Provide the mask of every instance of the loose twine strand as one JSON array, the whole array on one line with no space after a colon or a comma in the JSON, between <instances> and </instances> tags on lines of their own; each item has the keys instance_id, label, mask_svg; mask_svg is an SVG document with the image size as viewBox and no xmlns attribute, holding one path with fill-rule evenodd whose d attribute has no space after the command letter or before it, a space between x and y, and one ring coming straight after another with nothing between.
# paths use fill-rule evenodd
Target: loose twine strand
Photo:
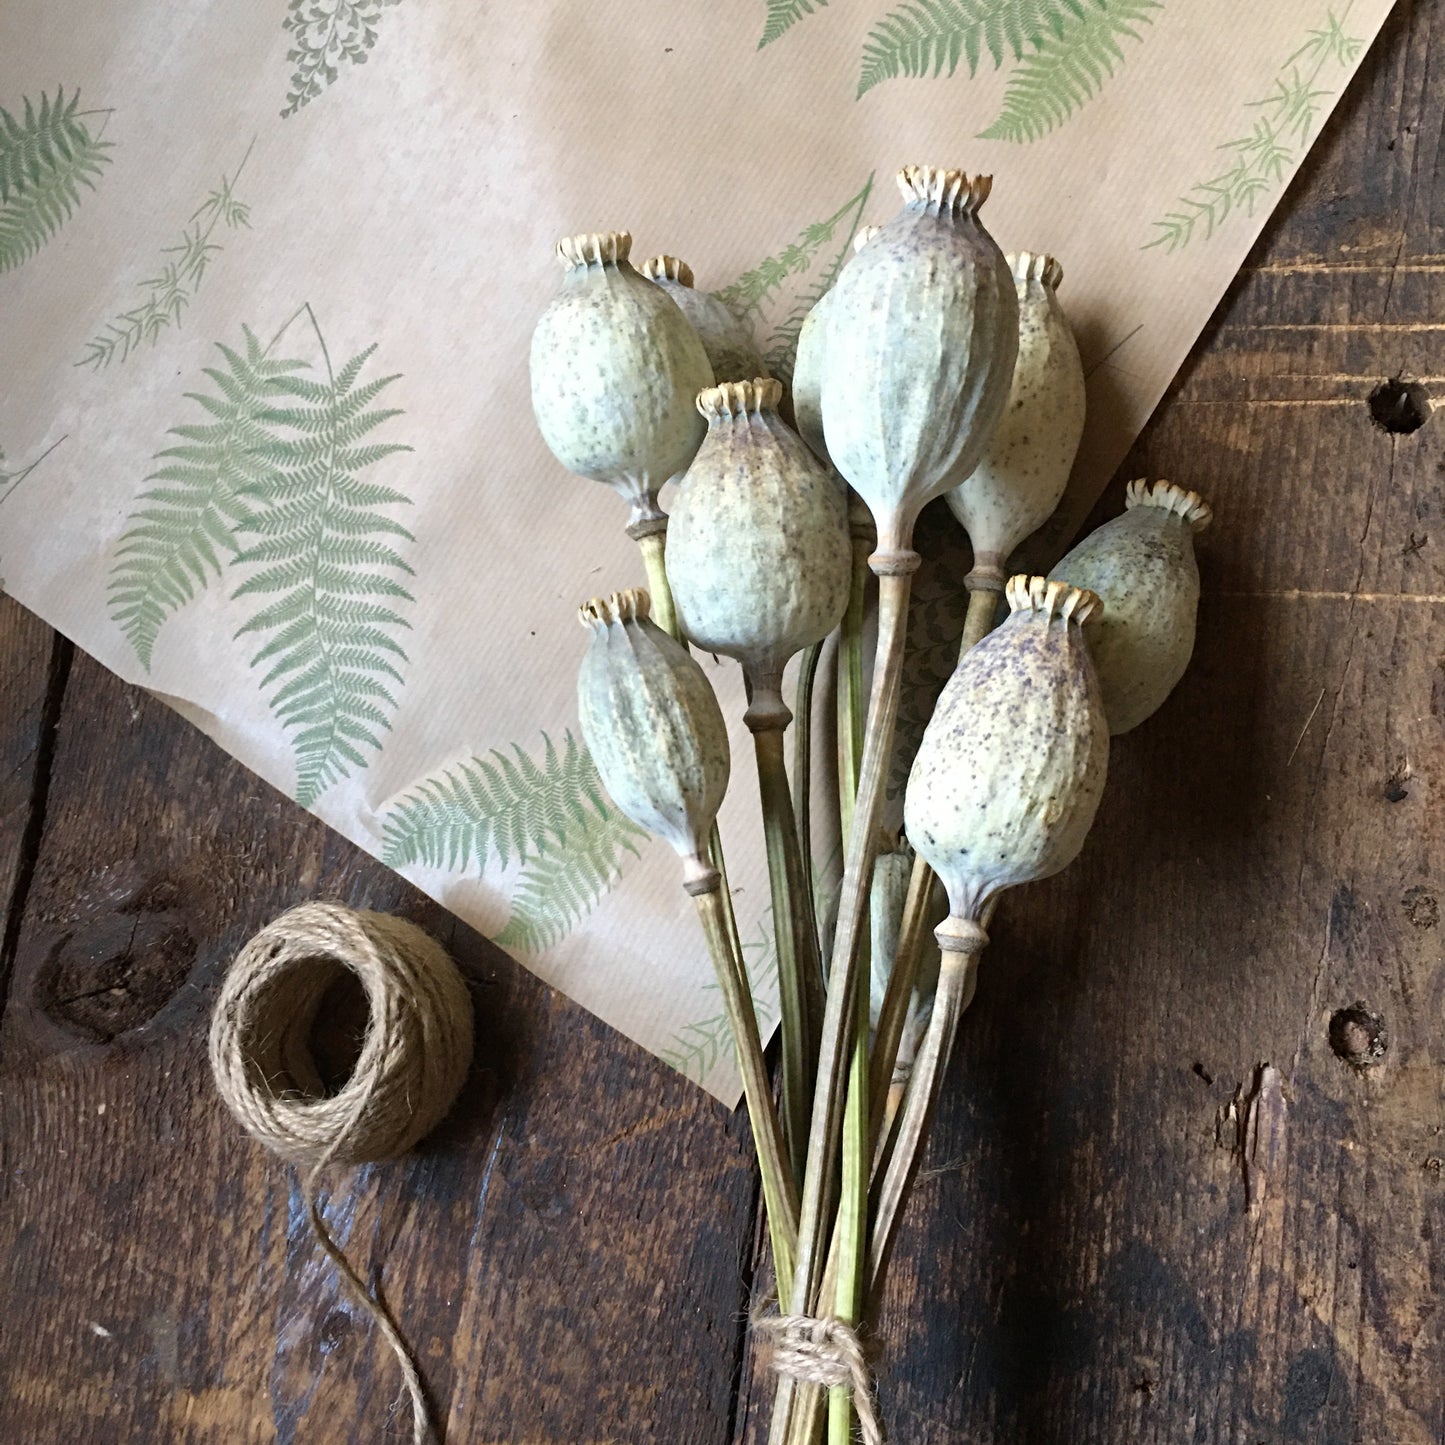
<instances>
[{"instance_id":1,"label":"loose twine strand","mask_svg":"<svg viewBox=\"0 0 1445 1445\"><path fill-rule=\"evenodd\" d=\"M871 1376L858 1334L841 1319L778 1314L755 1318L754 1328L770 1340L774 1349L770 1367L777 1374L799 1382L826 1387L849 1386L864 1445L883 1445L883 1436L873 1397Z\"/></svg>"},{"instance_id":2,"label":"loose twine strand","mask_svg":"<svg viewBox=\"0 0 1445 1445\"><path fill-rule=\"evenodd\" d=\"M455 963L433 938L406 920L317 901L294 908L265 927L244 946L229 970L212 1017L209 1045L212 1072L221 1098L244 1129L268 1149L306 1171L302 1185L311 1231L359 1308L374 1322L399 1362L412 1409L413 1445L427 1445L432 1433L425 1391L410 1349L384 1303L362 1280L338 1244L316 1205L317 1189L326 1166L388 1161L411 1147L435 1126L453 1104L472 1059L471 999ZM328 1097L312 1054L310 1035L325 993L346 970L356 977L368 998L369 1018L357 1063L341 1091Z\"/></svg>"}]
</instances>

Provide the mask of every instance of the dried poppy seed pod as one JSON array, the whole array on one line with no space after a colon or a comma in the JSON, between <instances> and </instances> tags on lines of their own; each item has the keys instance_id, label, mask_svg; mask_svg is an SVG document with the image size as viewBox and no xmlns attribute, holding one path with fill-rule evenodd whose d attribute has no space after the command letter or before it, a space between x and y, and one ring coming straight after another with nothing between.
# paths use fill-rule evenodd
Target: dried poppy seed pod
<instances>
[{"instance_id":1,"label":"dried poppy seed pod","mask_svg":"<svg viewBox=\"0 0 1445 1445\"><path fill-rule=\"evenodd\" d=\"M1063 495L1082 435L1085 412L1085 381L1077 344L1056 294L1063 270L1051 256L1022 252L1008 256L1019 304L1019 350L1006 407L975 470L945 495L948 505L968 533L974 554L974 572L968 580L971 589L1003 590L1007 560L1018 545L1050 517Z\"/></svg>"},{"instance_id":2,"label":"dried poppy seed pod","mask_svg":"<svg viewBox=\"0 0 1445 1445\"><path fill-rule=\"evenodd\" d=\"M700 648L734 657L743 664L752 693L749 721L756 726L766 711L785 727L788 716L780 695L783 667L795 653L823 639L840 621L848 602L851 552L846 503L838 486L795 433L776 414L783 388L775 379L760 379L718 386L702 392L696 404L707 420L708 431L674 498L668 536L667 568L678 616L686 635Z\"/></svg>"},{"instance_id":3,"label":"dried poppy seed pod","mask_svg":"<svg viewBox=\"0 0 1445 1445\"><path fill-rule=\"evenodd\" d=\"M671 297L634 271L628 260L631 238L625 231L572 236L558 243L557 254L565 269L562 289L545 310L533 334L530 363L533 407L540 430L550 449L567 470L611 485L630 505L630 530L639 537L664 525L656 495L665 482L686 467L703 434L692 403L698 391L712 383L712 372L700 339Z\"/></svg>"},{"instance_id":4,"label":"dried poppy seed pod","mask_svg":"<svg viewBox=\"0 0 1445 1445\"><path fill-rule=\"evenodd\" d=\"M664 838L684 861L684 884L705 882L717 876L706 858L706 843L729 782L730 756L725 722L708 678L688 650L648 620L650 600L645 590L631 589L585 603L578 616L593 638L580 670L578 692L581 729L606 790L621 811L640 826Z\"/></svg>"},{"instance_id":5,"label":"dried poppy seed pod","mask_svg":"<svg viewBox=\"0 0 1445 1445\"><path fill-rule=\"evenodd\" d=\"M694 328L708 357L715 383L747 380L766 374L768 369L759 352L747 325L713 294L695 289L692 268L679 258L663 255L646 260L641 268L642 274L672 298Z\"/></svg>"},{"instance_id":6,"label":"dried poppy seed pod","mask_svg":"<svg viewBox=\"0 0 1445 1445\"><path fill-rule=\"evenodd\" d=\"M1091 619L1085 631L1099 679L1111 733L1117 735L1136 727L1160 707L1186 670L1194 647L1200 585L1192 535L1209 525L1213 512L1198 494L1161 480L1150 489L1143 479L1128 483L1125 513L1100 527L1071 550L1053 571L1071 585L1089 587L1104 603L1102 616Z\"/></svg>"},{"instance_id":7,"label":"dried poppy seed pod","mask_svg":"<svg viewBox=\"0 0 1445 1445\"><path fill-rule=\"evenodd\" d=\"M1109 735L1098 684L1080 626L1099 605L1094 594L1055 581L1017 576L1007 583L1010 618L965 655L946 686L922 740L904 796L907 838L945 883L952 920L978 920L989 899L1004 888L1050 876L1067 866L1079 853L1103 792ZM949 921L937 935L946 949Z\"/></svg>"},{"instance_id":8,"label":"dried poppy seed pod","mask_svg":"<svg viewBox=\"0 0 1445 1445\"><path fill-rule=\"evenodd\" d=\"M1012 276L1002 252L978 222L976 212L990 191L990 177L970 178L960 171L912 166L898 173L905 205L841 272L828 308L821 371L821 411L828 452L835 466L867 502L878 524L880 556L911 552L912 528L920 509L955 478L973 470L1006 402L1018 343L1017 301Z\"/></svg>"},{"instance_id":9,"label":"dried poppy seed pod","mask_svg":"<svg viewBox=\"0 0 1445 1445\"><path fill-rule=\"evenodd\" d=\"M814 304L803 321L799 334L794 363L791 389L794 414L799 434L818 458L831 467L823 431L821 408L821 371L826 342L826 319L834 288L830 287ZM859 227L853 239L854 254L860 252L882 229L877 226Z\"/></svg>"}]
</instances>

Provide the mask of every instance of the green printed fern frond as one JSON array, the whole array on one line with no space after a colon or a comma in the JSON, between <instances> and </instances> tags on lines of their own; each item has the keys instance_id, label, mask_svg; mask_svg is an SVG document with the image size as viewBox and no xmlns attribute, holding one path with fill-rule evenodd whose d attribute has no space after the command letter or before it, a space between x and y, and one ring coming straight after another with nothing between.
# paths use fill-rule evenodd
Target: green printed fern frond
<instances>
[{"instance_id":1,"label":"green printed fern frond","mask_svg":"<svg viewBox=\"0 0 1445 1445\"><path fill-rule=\"evenodd\" d=\"M414 863L456 871L471 867L480 874L492 853L504 869L514 860L525 864L614 816L590 755L569 730L565 733L561 750L544 731L541 763L515 743L509 756L499 750L458 763L419 783L388 814L384 825L383 860L393 867Z\"/></svg>"},{"instance_id":2,"label":"green printed fern frond","mask_svg":"<svg viewBox=\"0 0 1445 1445\"><path fill-rule=\"evenodd\" d=\"M234 529L253 512L251 498L264 489L274 464L265 454L270 437L264 418L282 395L281 380L306 365L301 360L269 358L250 329L243 328L243 347L237 350L217 345L225 365L204 369L214 390L186 393L205 413L207 420L174 426L168 434L178 440L155 455L160 465L150 476L117 547L109 589L109 613L134 648L142 664L149 669L158 632L169 615L192 600L239 550Z\"/></svg>"},{"instance_id":3,"label":"green printed fern frond","mask_svg":"<svg viewBox=\"0 0 1445 1445\"><path fill-rule=\"evenodd\" d=\"M0 106L0 274L17 267L37 253L73 213L81 201L81 187L94 190L96 180L110 160L111 144L92 134L78 108L78 91L67 101L61 88L53 100L43 93L38 107L24 97L22 118Z\"/></svg>"},{"instance_id":4,"label":"green printed fern frond","mask_svg":"<svg viewBox=\"0 0 1445 1445\"><path fill-rule=\"evenodd\" d=\"M288 0L288 13L282 24L293 40L286 59L295 65L282 118L288 117L313 100L338 79L340 63L365 64L377 39L377 27L383 10L399 4L401 0Z\"/></svg>"},{"instance_id":5,"label":"green printed fern frond","mask_svg":"<svg viewBox=\"0 0 1445 1445\"><path fill-rule=\"evenodd\" d=\"M722 1013L686 1025L672 1037L672 1047L659 1051L659 1058L694 1082L702 1084L716 1066L724 1048L731 1049L733 1040L727 1014Z\"/></svg>"},{"instance_id":6,"label":"green printed fern frond","mask_svg":"<svg viewBox=\"0 0 1445 1445\"><path fill-rule=\"evenodd\" d=\"M806 275L816 267L821 255L827 259L814 284L798 295L781 321L771 325L763 356L774 376L790 383L800 328L809 310L832 285L848 255L875 179L871 173L860 190L828 218L808 225L783 250L743 272L737 280L714 294L745 322L766 321L771 300L795 276ZM841 234L840 243L825 251Z\"/></svg>"},{"instance_id":7,"label":"green printed fern frond","mask_svg":"<svg viewBox=\"0 0 1445 1445\"><path fill-rule=\"evenodd\" d=\"M1153 23L1152 12L1161 8L1160 0L1070 0L1070 8L1078 12L1060 33L1046 35L1036 52L1024 58L1010 74L1002 111L993 123L979 137L1021 143L1036 141L1060 125L1097 94L1125 60L1121 39L1144 40L1139 27Z\"/></svg>"},{"instance_id":8,"label":"green printed fern frond","mask_svg":"<svg viewBox=\"0 0 1445 1445\"><path fill-rule=\"evenodd\" d=\"M815 13L815 9L826 7L828 0L766 0L767 12L764 31L758 45L759 50L782 36L805 16Z\"/></svg>"},{"instance_id":9,"label":"green printed fern frond","mask_svg":"<svg viewBox=\"0 0 1445 1445\"><path fill-rule=\"evenodd\" d=\"M386 814L383 824L383 861L396 868L410 864L481 874L493 857L504 869L514 861L524 866L513 895L511 915L497 942L534 953L554 944L578 923L620 876L623 851L635 854L646 833L615 809L605 793L590 755L569 730L559 748L544 731L540 761L518 745L456 763L412 786Z\"/></svg>"},{"instance_id":10,"label":"green printed fern frond","mask_svg":"<svg viewBox=\"0 0 1445 1445\"><path fill-rule=\"evenodd\" d=\"M1359 55L1364 42L1343 30L1343 19L1330 10L1323 28L1309 32L1307 41L1286 58L1275 77L1272 92L1246 104L1253 116L1245 133L1218 146L1230 159L1217 173L1193 184L1175 203L1174 208L1153 222L1154 235L1141 249L1162 248L1169 252L1181 251L1196 239L1207 241L1235 212L1250 216L1282 184L1311 138L1322 103L1334 94L1333 88L1317 84L1327 66L1348 67Z\"/></svg>"},{"instance_id":11,"label":"green printed fern frond","mask_svg":"<svg viewBox=\"0 0 1445 1445\"><path fill-rule=\"evenodd\" d=\"M399 377L391 374L357 386L361 371L376 349L373 344L333 373L328 356L325 383L290 373L276 378L273 391L289 406L273 403L258 416L266 437L253 451L262 466L240 495L248 510L235 527L238 538L249 538L231 565L254 568L232 597L270 600L237 631L237 636L270 634L250 662L267 670L260 683L276 716L291 735L297 766L296 800L308 807L334 782L369 764L368 752L381 749L407 657L395 634L410 627L400 608L414 599L398 578L414 571L390 539L413 540L410 532L376 507L410 502L403 493L361 480L360 472L409 446L365 441L375 430L400 412L369 404Z\"/></svg>"},{"instance_id":12,"label":"green printed fern frond","mask_svg":"<svg viewBox=\"0 0 1445 1445\"><path fill-rule=\"evenodd\" d=\"M1079 18L1085 6L1099 0L908 0L875 24L865 43L857 92L859 97L885 80L903 77L952 76L963 63L970 76L975 75L986 51L997 70L1009 56L1016 61L1044 45L1047 38L1061 38L1069 21Z\"/></svg>"},{"instance_id":13,"label":"green printed fern frond","mask_svg":"<svg viewBox=\"0 0 1445 1445\"><path fill-rule=\"evenodd\" d=\"M512 911L505 928L493 939L499 946L535 953L555 945L572 930L621 876L621 851L640 857L638 843L647 834L621 814L611 811L607 817L581 829L575 829L544 855L534 858L525 868L512 895Z\"/></svg>"},{"instance_id":14,"label":"green printed fern frond","mask_svg":"<svg viewBox=\"0 0 1445 1445\"><path fill-rule=\"evenodd\" d=\"M213 257L223 249L222 242L210 239L218 226L235 229L249 225L249 207L235 197L234 186L250 155L250 146L233 176L222 178L219 187L211 191L192 214L177 243L163 248L159 272L139 282L142 296L136 305L113 318L89 341L76 365L104 368L114 360L125 361L136 348L155 343L166 329L176 327L197 293Z\"/></svg>"}]
</instances>

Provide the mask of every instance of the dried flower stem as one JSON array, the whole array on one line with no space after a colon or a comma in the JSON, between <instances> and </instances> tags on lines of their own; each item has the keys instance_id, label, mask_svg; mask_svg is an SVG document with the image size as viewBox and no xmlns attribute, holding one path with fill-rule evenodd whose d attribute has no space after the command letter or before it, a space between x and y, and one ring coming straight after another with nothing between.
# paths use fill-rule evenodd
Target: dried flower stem
<instances>
[{"instance_id":1,"label":"dried flower stem","mask_svg":"<svg viewBox=\"0 0 1445 1445\"><path fill-rule=\"evenodd\" d=\"M892 1083L898 1049L927 932L927 916L933 892L933 872L922 856L915 856L897 952L876 1031L870 1086L875 1108L883 1110L874 1122L873 1138L875 1150L879 1137L890 1129L902 1098L902 1085ZM975 583L971 589L963 633L960 644L960 659L994 628L1001 589Z\"/></svg>"},{"instance_id":2,"label":"dried flower stem","mask_svg":"<svg viewBox=\"0 0 1445 1445\"><path fill-rule=\"evenodd\" d=\"M832 1295L834 1316L851 1326L857 1324L863 1312L868 1265L868 1229L870 1172L869 1043L869 998L867 990L859 986L847 1099L843 1124L841 1192L833 1238L838 1244L837 1280ZM829 1445L850 1445L854 1414L851 1386L835 1386L829 1391L828 1428ZM861 974L867 970L867 938L859 962Z\"/></svg>"},{"instance_id":3,"label":"dried flower stem","mask_svg":"<svg viewBox=\"0 0 1445 1445\"><path fill-rule=\"evenodd\" d=\"M868 559L874 543L871 517L855 497L850 513L853 558L850 594L839 645L836 705L840 823L843 840L849 839L860 773L865 723L862 642L869 572Z\"/></svg>"},{"instance_id":4,"label":"dried flower stem","mask_svg":"<svg viewBox=\"0 0 1445 1445\"><path fill-rule=\"evenodd\" d=\"M874 555L873 568L879 575L879 638L857 801L848 842L815 1089L799 1227L798 1250L790 1298L791 1313L809 1313L814 1306L823 1269L827 1193L836 1168L857 1010L859 948L866 929L871 876L876 853L886 771L897 716L911 579L920 559L909 549Z\"/></svg>"},{"instance_id":5,"label":"dried flower stem","mask_svg":"<svg viewBox=\"0 0 1445 1445\"><path fill-rule=\"evenodd\" d=\"M977 924L961 936L948 932L949 926L959 920L948 920L937 933L944 950L938 986L929 1023L905 1093L891 1152L873 1191L873 1234L870 1253L869 1294L876 1298L882 1284L897 1225L908 1196L941 1089L960 1017L973 998L979 957L987 937Z\"/></svg>"},{"instance_id":6,"label":"dried flower stem","mask_svg":"<svg viewBox=\"0 0 1445 1445\"><path fill-rule=\"evenodd\" d=\"M804 901L809 890L799 846L784 758L784 728L788 711L777 701L783 715L757 716L758 695L746 715L753 732L763 819L779 974L782 1046L782 1117L794 1179L800 1179L806 1157L810 1079L816 1058L822 1010L821 972L816 933Z\"/></svg>"},{"instance_id":7,"label":"dried flower stem","mask_svg":"<svg viewBox=\"0 0 1445 1445\"><path fill-rule=\"evenodd\" d=\"M664 517L660 525L635 537L643 558L651 600L651 613L653 621L664 631L680 640L671 588L667 578L665 563L666 537L666 522Z\"/></svg>"},{"instance_id":8,"label":"dried flower stem","mask_svg":"<svg viewBox=\"0 0 1445 1445\"><path fill-rule=\"evenodd\" d=\"M904 1025L908 1016L927 926L927 917L934 876L931 869L922 859L915 856L911 874L898 945L875 1031L869 1085L874 1114L870 1135L870 1152L876 1151L878 1138L891 1122L896 1106L893 1076Z\"/></svg>"},{"instance_id":9,"label":"dried flower stem","mask_svg":"<svg viewBox=\"0 0 1445 1445\"><path fill-rule=\"evenodd\" d=\"M813 701L816 677L824 645L820 642L806 649L801 657L796 684L794 714L792 790L795 822L800 846L807 868L807 909L812 915L817 884L812 847L811 806ZM816 917L812 921L813 933L817 936Z\"/></svg>"},{"instance_id":10,"label":"dried flower stem","mask_svg":"<svg viewBox=\"0 0 1445 1445\"><path fill-rule=\"evenodd\" d=\"M788 1160L781 1126L775 1109L750 989L739 952L735 950L726 915L730 907L720 888L720 877L715 873L689 885L722 991L743 1078L745 1096L758 1157L771 1242L779 1273L793 1264L797 1239L798 1197Z\"/></svg>"}]
</instances>

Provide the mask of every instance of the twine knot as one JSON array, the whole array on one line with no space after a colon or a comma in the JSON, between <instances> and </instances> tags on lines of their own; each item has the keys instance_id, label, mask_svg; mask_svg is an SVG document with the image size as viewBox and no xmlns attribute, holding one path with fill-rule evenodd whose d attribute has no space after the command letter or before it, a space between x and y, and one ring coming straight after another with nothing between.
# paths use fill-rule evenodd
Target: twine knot
<instances>
[{"instance_id":1,"label":"twine knot","mask_svg":"<svg viewBox=\"0 0 1445 1445\"><path fill-rule=\"evenodd\" d=\"M872 1382L863 1348L854 1329L838 1318L820 1318L804 1315L774 1315L755 1320L755 1328L770 1340L773 1346L772 1371L795 1381L826 1387L850 1386L864 1445L882 1445L883 1436L872 1394Z\"/></svg>"}]
</instances>

